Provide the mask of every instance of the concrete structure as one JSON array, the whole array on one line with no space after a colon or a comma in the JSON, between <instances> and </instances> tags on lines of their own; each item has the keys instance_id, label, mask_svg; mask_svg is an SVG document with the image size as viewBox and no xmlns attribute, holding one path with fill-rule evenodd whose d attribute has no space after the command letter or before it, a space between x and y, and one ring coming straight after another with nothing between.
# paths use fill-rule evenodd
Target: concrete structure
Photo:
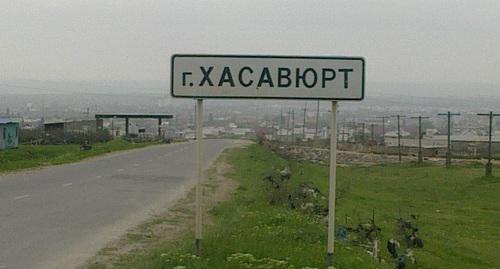
<instances>
[{"instance_id":1,"label":"concrete structure","mask_svg":"<svg viewBox=\"0 0 500 269\"><path fill-rule=\"evenodd\" d=\"M54 122L44 123L44 131L46 136L54 137L59 136L64 137L65 134L69 133L73 133L86 134L90 132L96 132L94 131L102 127L102 120L81 120L77 121L68 121Z\"/></svg>"},{"instance_id":2,"label":"concrete structure","mask_svg":"<svg viewBox=\"0 0 500 269\"><path fill-rule=\"evenodd\" d=\"M172 119L174 115L166 114L151 114L131 113L109 113L105 114L96 114L95 116L96 120L103 119L125 119L125 136L128 136L130 123L129 122L130 119L157 119L158 121L158 137L162 137L161 133L162 119Z\"/></svg>"},{"instance_id":3,"label":"concrete structure","mask_svg":"<svg viewBox=\"0 0 500 269\"><path fill-rule=\"evenodd\" d=\"M19 144L19 122L15 120L8 118L0 118L0 150L13 148L17 148Z\"/></svg>"}]
</instances>

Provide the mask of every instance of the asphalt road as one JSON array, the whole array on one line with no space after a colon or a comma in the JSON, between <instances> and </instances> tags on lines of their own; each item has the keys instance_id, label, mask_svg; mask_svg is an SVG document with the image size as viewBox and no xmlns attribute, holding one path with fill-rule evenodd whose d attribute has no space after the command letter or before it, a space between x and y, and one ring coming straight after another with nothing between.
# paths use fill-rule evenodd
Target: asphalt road
<instances>
[{"instance_id":1,"label":"asphalt road","mask_svg":"<svg viewBox=\"0 0 500 269\"><path fill-rule=\"evenodd\" d=\"M127 229L140 223L156 212L166 208L171 203L184 195L196 183L195 155L195 143L185 143L183 144L162 145L108 155L77 163L46 168L11 174L0 175L0 269L40 269L73 268L91 257L108 242L125 233ZM223 149L242 142L232 140L205 140L204 161L205 169L216 159Z\"/></svg>"}]
</instances>

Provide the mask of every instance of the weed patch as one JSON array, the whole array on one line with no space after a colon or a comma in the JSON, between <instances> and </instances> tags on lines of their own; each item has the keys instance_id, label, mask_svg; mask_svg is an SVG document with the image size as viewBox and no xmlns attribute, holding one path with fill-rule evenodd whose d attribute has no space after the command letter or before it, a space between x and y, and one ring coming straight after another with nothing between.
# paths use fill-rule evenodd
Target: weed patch
<instances>
[{"instance_id":1,"label":"weed patch","mask_svg":"<svg viewBox=\"0 0 500 269\"><path fill-rule=\"evenodd\" d=\"M484 172L482 167L454 167L448 170L440 166L387 165L368 167L338 167L338 189L336 222L337 226L337 239L335 243L335 265L336 269L393 268L485 268L500 268L500 242L498 210L498 195L500 191L500 184L478 184L478 180ZM327 222L312 211L297 210L290 206L288 195L300 196L303 190L325 194L328 189L328 167L306 162L288 161L259 145L252 145L245 149L230 150L228 159L234 169L228 176L238 181L240 185L232 199L217 206L210 211L213 216L213 225L208 227L202 245L202 257L193 256L193 238L186 238L174 244L166 244L146 253L126 255L116 264L115 268L208 268L227 269L250 268L325 268ZM274 184L265 178L271 175L275 181L288 166L289 174L283 185L287 192L273 193ZM392 240L399 242L398 250L391 254L388 243ZM377 242L378 255L373 255L374 242ZM400 265L403 258L406 265ZM271 197L277 194L278 200ZM403 222L406 228L401 228Z\"/></svg>"}]
</instances>

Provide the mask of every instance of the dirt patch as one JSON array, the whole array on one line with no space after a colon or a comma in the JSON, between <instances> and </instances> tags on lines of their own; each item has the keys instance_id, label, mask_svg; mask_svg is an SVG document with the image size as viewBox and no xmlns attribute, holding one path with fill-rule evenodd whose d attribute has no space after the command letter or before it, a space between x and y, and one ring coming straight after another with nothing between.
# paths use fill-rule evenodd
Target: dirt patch
<instances>
[{"instance_id":1,"label":"dirt patch","mask_svg":"<svg viewBox=\"0 0 500 269\"><path fill-rule=\"evenodd\" d=\"M117 240L111 242L104 248L100 250L96 256L91 259L84 265L79 268L83 269L96 269L113 268L117 261L124 255L128 254L146 252L158 246L176 242L180 239L188 236L193 233L195 224L194 221L195 203L195 191L193 188L184 199L183 197L167 210L163 212L152 212L152 217L142 224L129 230L126 235ZM232 168L227 162L227 154L223 153L213 166L205 172L205 179L203 185L203 193L204 225L211 225L212 221L208 212L212 207L219 203L229 199L238 186L237 182L225 176Z\"/></svg>"}]
</instances>

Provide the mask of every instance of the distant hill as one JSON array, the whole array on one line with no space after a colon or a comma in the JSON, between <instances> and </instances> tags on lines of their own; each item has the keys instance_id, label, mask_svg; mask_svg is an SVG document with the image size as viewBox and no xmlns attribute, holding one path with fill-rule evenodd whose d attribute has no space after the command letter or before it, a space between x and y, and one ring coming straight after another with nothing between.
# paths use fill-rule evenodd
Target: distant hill
<instances>
[{"instance_id":1,"label":"distant hill","mask_svg":"<svg viewBox=\"0 0 500 269\"><path fill-rule=\"evenodd\" d=\"M396 96L434 97L451 97L455 98L482 97L495 97L500 98L500 84L476 83L425 83L403 82L372 82L367 84L367 95L376 96L385 96L389 95Z\"/></svg>"},{"instance_id":2,"label":"distant hill","mask_svg":"<svg viewBox=\"0 0 500 269\"><path fill-rule=\"evenodd\" d=\"M133 95L137 94L156 95L169 94L170 87L167 80L163 81L139 81L135 80L119 81L56 81L34 80L2 80L0 83L0 94L42 94L46 93L57 94L74 93L97 94L116 94ZM488 98L492 97L496 98L500 98L500 85L492 84L462 84L441 83L385 82L368 82L366 88L367 97L433 97L468 98L472 97L477 98L483 97Z\"/></svg>"},{"instance_id":3,"label":"distant hill","mask_svg":"<svg viewBox=\"0 0 500 269\"><path fill-rule=\"evenodd\" d=\"M184 109L191 99L174 99L170 97L170 87L167 81L48 81L26 80L5 80L0 82L0 95L5 97L0 99L0 112L9 107L14 111L25 110L26 105L33 106L36 110L45 105L53 110L84 110L88 107L93 107L97 106L108 111L152 111L167 106L171 109L177 107ZM410 113L429 113L434 114L438 111L454 110L476 112L493 110L500 111L500 86L484 84L459 85L443 84L403 83L390 83L375 82L367 84L366 97L363 102L341 102L341 110L349 112L354 117L367 117L374 113L382 115L401 112ZM270 109L278 111L292 107L299 109L304 108L304 100L267 100L216 100L207 102L208 108L212 107L222 110L227 109L231 110L254 107L261 107L262 109L246 111L250 114L255 115ZM315 107L315 101L309 101L309 111L313 111ZM327 102L322 102L322 111L328 111Z\"/></svg>"}]
</instances>

